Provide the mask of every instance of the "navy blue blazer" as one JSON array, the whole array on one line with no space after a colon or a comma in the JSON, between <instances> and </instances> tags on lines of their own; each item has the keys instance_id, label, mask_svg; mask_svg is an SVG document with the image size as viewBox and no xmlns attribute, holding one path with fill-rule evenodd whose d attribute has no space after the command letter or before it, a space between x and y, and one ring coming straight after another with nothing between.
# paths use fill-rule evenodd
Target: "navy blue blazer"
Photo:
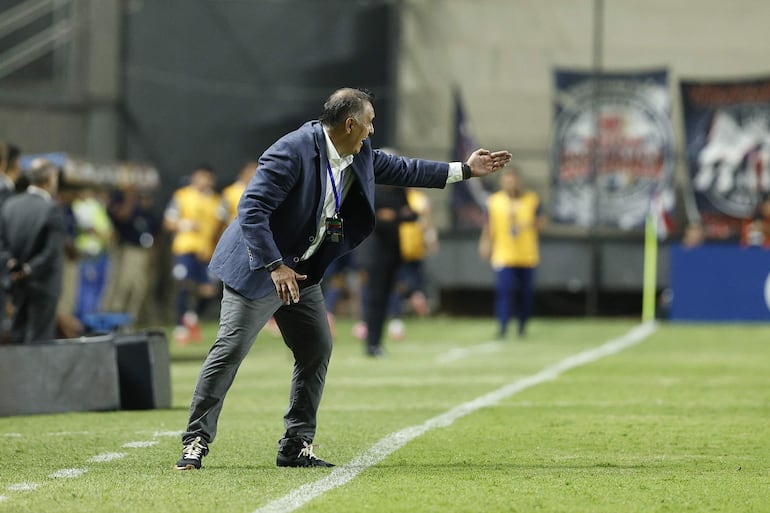
<instances>
[{"instance_id":1,"label":"navy blue blazer","mask_svg":"<svg viewBox=\"0 0 770 513\"><path fill-rule=\"evenodd\" d=\"M260 157L257 169L240 200L237 219L230 224L219 241L209 266L210 270L226 284L247 298L254 299L276 292L270 274L264 266L279 259L308 278L301 286L320 282L327 267L333 260L357 247L374 230L374 184L443 188L446 184L449 168L447 163L393 156L372 148L369 139L365 140L361 150L345 173L353 173L354 179L340 209L344 224L344 239L340 242L331 242L327 237L309 260L300 262L301 257L315 240L319 223L323 218L323 199L326 193L328 155L322 125L317 121L311 121L278 140Z\"/></svg>"}]
</instances>

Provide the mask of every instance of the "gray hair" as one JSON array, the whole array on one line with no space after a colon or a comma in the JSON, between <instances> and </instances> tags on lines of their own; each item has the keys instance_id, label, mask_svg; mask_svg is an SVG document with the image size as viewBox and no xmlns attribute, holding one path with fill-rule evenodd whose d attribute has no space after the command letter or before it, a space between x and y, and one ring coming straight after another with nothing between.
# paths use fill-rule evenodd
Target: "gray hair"
<instances>
[{"instance_id":1,"label":"gray hair","mask_svg":"<svg viewBox=\"0 0 770 513\"><path fill-rule=\"evenodd\" d=\"M333 92L324 104L322 113L319 119L324 126L333 127L343 123L347 118L352 117L358 120L363 112L366 102L373 105L374 101L374 94L365 89L349 88L343 88Z\"/></svg>"},{"instance_id":2,"label":"gray hair","mask_svg":"<svg viewBox=\"0 0 770 513\"><path fill-rule=\"evenodd\" d=\"M50 178L51 175L58 174L59 170L54 164L47 160L43 159L36 159L32 161L30 168L27 173L28 178L31 185L42 186L46 184Z\"/></svg>"}]
</instances>

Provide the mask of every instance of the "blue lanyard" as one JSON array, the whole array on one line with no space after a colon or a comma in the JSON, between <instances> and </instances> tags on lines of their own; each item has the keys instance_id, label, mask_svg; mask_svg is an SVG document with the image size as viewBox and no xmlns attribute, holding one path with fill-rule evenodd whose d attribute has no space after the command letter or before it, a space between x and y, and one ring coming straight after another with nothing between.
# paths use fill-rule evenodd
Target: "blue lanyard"
<instances>
[{"instance_id":1,"label":"blue lanyard","mask_svg":"<svg viewBox=\"0 0 770 513\"><path fill-rule=\"evenodd\" d=\"M340 180L340 191L338 192L335 182L331 166L329 162L327 162L327 168L330 179L335 201L335 213L339 214L341 202L341 195L342 189L344 182L344 171L345 170L341 171Z\"/></svg>"}]
</instances>

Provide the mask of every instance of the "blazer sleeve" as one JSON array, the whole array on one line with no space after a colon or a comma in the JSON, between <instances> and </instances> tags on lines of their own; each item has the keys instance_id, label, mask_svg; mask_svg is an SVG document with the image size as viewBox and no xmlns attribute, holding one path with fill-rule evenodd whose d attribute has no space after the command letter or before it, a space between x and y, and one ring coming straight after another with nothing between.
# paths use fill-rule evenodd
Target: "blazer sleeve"
<instances>
[{"instance_id":1,"label":"blazer sleeve","mask_svg":"<svg viewBox=\"0 0 770 513\"><path fill-rule=\"evenodd\" d=\"M448 177L449 169L448 163L391 155L376 149L372 153L375 181L380 184L410 187L444 188Z\"/></svg>"},{"instance_id":2,"label":"blazer sleeve","mask_svg":"<svg viewBox=\"0 0 770 513\"><path fill-rule=\"evenodd\" d=\"M244 240L251 257L249 262L252 270L261 268L282 258L274 239L270 224L271 215L285 200L297 181L301 164L299 155L292 148L291 144L286 141L279 141L262 155L256 171L243 194L238 206L238 217Z\"/></svg>"}]
</instances>

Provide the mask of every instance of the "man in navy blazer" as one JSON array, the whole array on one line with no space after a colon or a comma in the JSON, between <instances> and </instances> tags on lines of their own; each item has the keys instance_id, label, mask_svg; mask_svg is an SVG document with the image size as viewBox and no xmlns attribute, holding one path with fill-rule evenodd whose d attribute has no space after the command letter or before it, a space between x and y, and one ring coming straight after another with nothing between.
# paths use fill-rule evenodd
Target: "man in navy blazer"
<instances>
[{"instance_id":1,"label":"man in navy blazer","mask_svg":"<svg viewBox=\"0 0 770 513\"><path fill-rule=\"evenodd\" d=\"M508 151L476 150L466 163L444 163L393 156L372 148L368 137L374 133L373 95L364 90L346 88L335 91L325 102L320 120L309 122L278 140L264 152L239 204L237 219L228 226L217 246L209 267L224 283L218 335L201 370L192 398L187 429L182 435L183 453L176 466L179 470L198 469L215 436L223 401L239 366L260 330L273 316L295 360L288 408L284 416L285 432L279 443L276 465L291 467L333 467L314 454L312 444L316 431L316 417L333 344L320 285L326 267L338 257L356 248L374 229L374 184L442 188L448 183L488 174L505 166L512 159Z\"/></svg>"}]
</instances>

